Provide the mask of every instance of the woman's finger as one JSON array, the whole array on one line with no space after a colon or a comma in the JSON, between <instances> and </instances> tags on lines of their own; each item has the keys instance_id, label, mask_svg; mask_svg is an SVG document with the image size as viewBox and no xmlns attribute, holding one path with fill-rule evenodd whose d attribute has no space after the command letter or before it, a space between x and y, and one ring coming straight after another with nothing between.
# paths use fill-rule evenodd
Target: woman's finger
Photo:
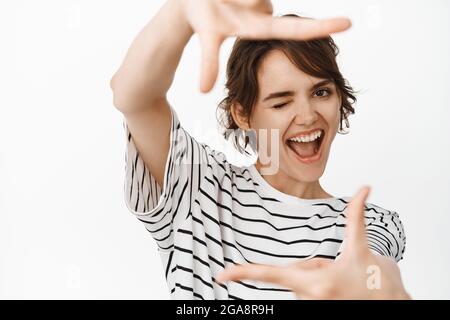
<instances>
[{"instance_id":1,"label":"woman's finger","mask_svg":"<svg viewBox=\"0 0 450 320\"><path fill-rule=\"evenodd\" d=\"M271 1L267 0L220 0L221 3L227 4L240 5L238 6L249 8L255 8L259 11L267 13L272 14L273 10L273 7Z\"/></svg>"},{"instance_id":2,"label":"woman's finger","mask_svg":"<svg viewBox=\"0 0 450 320\"><path fill-rule=\"evenodd\" d=\"M228 268L220 274L218 276L216 280L219 282L230 281L234 281L244 279L254 280L266 282L274 283L282 285L286 285L289 279L287 277L286 271L286 267L263 265L251 264L246 265L236 265Z\"/></svg>"},{"instance_id":3,"label":"woman's finger","mask_svg":"<svg viewBox=\"0 0 450 320\"><path fill-rule=\"evenodd\" d=\"M230 4L236 4L247 7L251 7L262 1L260 0L220 0L220 2Z\"/></svg>"},{"instance_id":4,"label":"woman's finger","mask_svg":"<svg viewBox=\"0 0 450 320\"><path fill-rule=\"evenodd\" d=\"M334 260L323 258L311 258L311 259L295 262L290 265L297 268L301 268L305 270L309 270L319 268L321 268L333 263L335 261Z\"/></svg>"},{"instance_id":5,"label":"woman's finger","mask_svg":"<svg viewBox=\"0 0 450 320\"><path fill-rule=\"evenodd\" d=\"M262 16L257 19L258 23L251 23L246 29L248 30L242 30L243 35L238 35L242 38L265 39L279 39L302 40L306 40L328 36L333 33L340 32L346 30L352 25L348 18L338 18L319 20L307 18L289 17L282 17Z\"/></svg>"},{"instance_id":6,"label":"woman's finger","mask_svg":"<svg viewBox=\"0 0 450 320\"><path fill-rule=\"evenodd\" d=\"M353 251L357 248L361 248L365 249L368 248L367 244L366 227L364 221L365 217L364 212L365 201L366 201L370 192L370 188L366 186L360 189L355 195L351 201L347 206L346 211L346 217L347 221L345 230L346 246L343 250L349 250Z\"/></svg>"},{"instance_id":7,"label":"woman's finger","mask_svg":"<svg viewBox=\"0 0 450 320\"><path fill-rule=\"evenodd\" d=\"M325 280L325 279L314 276L315 272L309 272L296 267L291 267L250 264L246 265L241 265L228 268L216 277L217 282L246 280L244 279L270 283L279 285L286 288L293 290L298 296L307 295L317 287L315 282Z\"/></svg>"},{"instance_id":8,"label":"woman's finger","mask_svg":"<svg viewBox=\"0 0 450 320\"><path fill-rule=\"evenodd\" d=\"M243 279L266 282L276 284L286 288L288 288L295 292L298 297L319 297L328 293L324 291L324 289L333 285L332 278L328 272L321 269L309 271L301 268L291 266L285 267L250 264L248 265L243 265L230 267L216 277L217 282L245 280Z\"/></svg>"},{"instance_id":9,"label":"woman's finger","mask_svg":"<svg viewBox=\"0 0 450 320\"><path fill-rule=\"evenodd\" d=\"M201 68L200 91L206 93L210 91L213 87L217 78L219 69L219 58L220 48L222 41L219 37L210 35L200 35L201 51Z\"/></svg>"}]
</instances>

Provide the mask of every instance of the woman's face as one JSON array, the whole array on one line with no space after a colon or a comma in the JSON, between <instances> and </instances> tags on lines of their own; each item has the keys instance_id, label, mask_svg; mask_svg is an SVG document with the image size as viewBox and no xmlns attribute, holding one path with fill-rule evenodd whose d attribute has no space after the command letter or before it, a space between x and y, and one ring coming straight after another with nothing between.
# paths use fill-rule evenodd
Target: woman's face
<instances>
[{"instance_id":1,"label":"woman's face","mask_svg":"<svg viewBox=\"0 0 450 320\"><path fill-rule=\"evenodd\" d=\"M331 145L339 127L341 100L334 84L324 79L316 78L301 71L292 63L282 51L272 50L265 58L258 72L258 80L260 91L258 99L250 119L250 129L256 129L260 163L266 165L265 161L261 161L261 151L271 159L275 156L270 154L273 149L272 140L277 142L279 147L278 170L271 174L281 174L280 177L288 176L299 181L308 182L317 181L323 174L329 154ZM266 129L267 143L265 149L262 143L259 129ZM271 139L271 128L278 130L278 138ZM289 140L294 137L299 137L296 142ZM280 92L289 92L281 95L273 95Z\"/></svg>"}]
</instances>

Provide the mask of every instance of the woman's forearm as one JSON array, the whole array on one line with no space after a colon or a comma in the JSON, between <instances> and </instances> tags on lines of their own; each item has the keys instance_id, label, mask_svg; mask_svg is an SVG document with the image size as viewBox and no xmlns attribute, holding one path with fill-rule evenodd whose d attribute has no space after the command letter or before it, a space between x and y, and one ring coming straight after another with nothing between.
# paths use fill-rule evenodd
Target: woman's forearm
<instances>
[{"instance_id":1,"label":"woman's forearm","mask_svg":"<svg viewBox=\"0 0 450 320\"><path fill-rule=\"evenodd\" d=\"M132 112L141 110L152 106L154 101L164 98L172 83L175 72L185 47L193 33L192 29L185 18L181 4L181 0L168 0L146 26L141 30L132 43L120 67L111 79L111 86L114 96L114 104L121 112Z\"/></svg>"}]
</instances>

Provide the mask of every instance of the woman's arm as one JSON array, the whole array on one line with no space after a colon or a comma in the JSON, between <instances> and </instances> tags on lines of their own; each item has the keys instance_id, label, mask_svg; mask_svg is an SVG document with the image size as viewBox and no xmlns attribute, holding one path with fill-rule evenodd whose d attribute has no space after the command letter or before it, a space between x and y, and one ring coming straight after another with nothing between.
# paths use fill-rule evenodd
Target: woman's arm
<instances>
[{"instance_id":1,"label":"woman's arm","mask_svg":"<svg viewBox=\"0 0 450 320\"><path fill-rule=\"evenodd\" d=\"M182 55L184 48L192 35L193 31L185 18L180 0L168 0L154 17L139 33L132 43L121 66L112 78L110 83L113 93L115 107L123 113L130 133L140 156L160 187L163 187L165 166L170 146L170 135L171 113L166 98L166 94L172 84L175 72Z\"/></svg>"},{"instance_id":2,"label":"woman's arm","mask_svg":"<svg viewBox=\"0 0 450 320\"><path fill-rule=\"evenodd\" d=\"M111 79L111 87L114 93L114 103L117 108L124 113L136 112L151 107L154 102L164 98L172 83L175 72L185 47L194 32L186 20L180 0L168 0L154 17L139 33L132 43L121 66Z\"/></svg>"}]
</instances>

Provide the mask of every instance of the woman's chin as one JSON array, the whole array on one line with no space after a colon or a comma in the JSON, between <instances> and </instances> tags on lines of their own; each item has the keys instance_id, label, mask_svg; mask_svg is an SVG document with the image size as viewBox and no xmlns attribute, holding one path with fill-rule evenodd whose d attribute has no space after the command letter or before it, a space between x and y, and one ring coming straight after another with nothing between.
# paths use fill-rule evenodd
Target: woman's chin
<instances>
[{"instance_id":1,"label":"woman's chin","mask_svg":"<svg viewBox=\"0 0 450 320\"><path fill-rule=\"evenodd\" d=\"M298 165L294 165L291 163L289 163L289 176L296 180L309 183L317 181L321 178L324 172L324 166L321 165L309 166L305 168L303 167L299 167Z\"/></svg>"},{"instance_id":2,"label":"woman's chin","mask_svg":"<svg viewBox=\"0 0 450 320\"><path fill-rule=\"evenodd\" d=\"M312 182L316 181L321 178L325 170L326 163L324 163L323 158L318 161L312 163L304 164L306 163L301 163L297 160L293 159L290 155L287 160L287 166L289 169L290 175L296 178L296 180L307 182Z\"/></svg>"}]
</instances>

